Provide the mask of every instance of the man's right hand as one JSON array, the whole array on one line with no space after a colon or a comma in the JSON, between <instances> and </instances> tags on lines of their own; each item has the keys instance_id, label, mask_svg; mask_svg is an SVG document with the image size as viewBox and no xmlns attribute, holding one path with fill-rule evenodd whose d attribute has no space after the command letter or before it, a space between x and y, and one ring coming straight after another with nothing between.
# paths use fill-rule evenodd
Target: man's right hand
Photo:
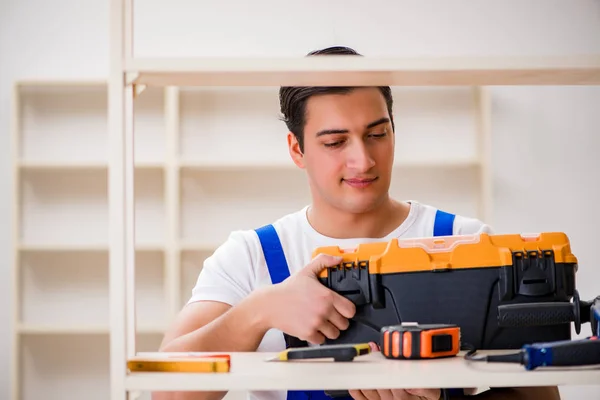
<instances>
[{"instance_id":1,"label":"man's right hand","mask_svg":"<svg viewBox=\"0 0 600 400\"><path fill-rule=\"evenodd\" d=\"M318 281L318 274L325 268L335 266L341 262L341 257L320 254L302 269L281 283L271 288L270 304L268 305L269 325L290 335L314 344L322 344L326 338L333 339L337 338L342 330L348 329L349 323L348 319L352 318L356 311L355 305L349 300L326 287Z\"/></svg>"}]
</instances>

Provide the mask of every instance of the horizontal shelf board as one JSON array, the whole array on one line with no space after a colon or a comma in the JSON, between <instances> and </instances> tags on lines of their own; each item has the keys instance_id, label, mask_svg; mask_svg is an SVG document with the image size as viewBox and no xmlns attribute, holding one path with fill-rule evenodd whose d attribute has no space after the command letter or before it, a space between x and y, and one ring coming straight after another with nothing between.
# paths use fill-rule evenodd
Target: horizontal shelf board
<instances>
[{"instance_id":1,"label":"horizontal shelf board","mask_svg":"<svg viewBox=\"0 0 600 400\"><path fill-rule=\"evenodd\" d=\"M72 87L99 87L108 88L108 80L99 78L83 79L63 79L41 78L39 79L24 79L16 81L15 86L23 88L35 88L39 87L42 88L46 87L51 88L58 88L63 87L67 88Z\"/></svg>"},{"instance_id":2,"label":"horizontal shelf board","mask_svg":"<svg viewBox=\"0 0 600 400\"><path fill-rule=\"evenodd\" d=\"M179 251L200 252L213 252L216 248L220 246L220 243L206 243L190 241L185 241L179 245Z\"/></svg>"},{"instance_id":3,"label":"horizontal shelf board","mask_svg":"<svg viewBox=\"0 0 600 400\"><path fill-rule=\"evenodd\" d=\"M362 356L348 363L321 362L265 362L266 358L275 353L251 353L232 353L231 373L146 373L140 372L130 373L126 379L126 389L131 390L163 390L167 391L186 390L307 390L354 388L358 378L362 381L360 389L466 387L506 387L529 386L574 385L588 385L600 382L600 370L590 370L576 369L572 371L559 370L553 371L539 369L534 372L525 372L524 367L514 364L469 364L460 357L421 361L406 361L386 360L380 352ZM157 353L138 353L144 355Z\"/></svg>"},{"instance_id":4,"label":"horizontal shelf board","mask_svg":"<svg viewBox=\"0 0 600 400\"><path fill-rule=\"evenodd\" d=\"M511 57L388 58L343 56L330 56L287 58L135 58L126 60L125 71L136 74L134 82L151 86L225 86L336 85L448 86L465 85L573 85L580 84L595 85L600 84L600 55L576 57Z\"/></svg>"},{"instance_id":5,"label":"horizontal shelf board","mask_svg":"<svg viewBox=\"0 0 600 400\"><path fill-rule=\"evenodd\" d=\"M75 170L79 169L86 170L108 170L109 166L107 162L97 161L99 162L81 162L49 161L43 161L37 162L25 161L19 163L19 167L24 170ZM163 169L166 164L159 162L139 162L134 164L136 169Z\"/></svg>"},{"instance_id":6,"label":"horizontal shelf board","mask_svg":"<svg viewBox=\"0 0 600 400\"><path fill-rule=\"evenodd\" d=\"M52 325L38 325L26 324L19 327L19 331L21 334L32 335L61 335L65 334L69 335L71 334L75 335L82 334L107 334L111 331L109 326L77 325L68 326ZM165 328L161 326L139 326L136 330L137 333L142 334L161 334L165 332Z\"/></svg>"},{"instance_id":7,"label":"horizontal shelf board","mask_svg":"<svg viewBox=\"0 0 600 400\"><path fill-rule=\"evenodd\" d=\"M222 161L223 162L211 161L184 161L179 164L182 170L245 170L278 169L282 170L295 169L299 169L291 160L288 162L283 161L265 162L254 162L250 161L246 162ZM398 161L394 164L394 168L399 169L422 168L466 168L477 167L481 165L480 161L467 159L463 160L458 159L454 160L446 160Z\"/></svg>"},{"instance_id":8,"label":"horizontal shelf board","mask_svg":"<svg viewBox=\"0 0 600 400\"><path fill-rule=\"evenodd\" d=\"M77 244L29 244L19 245L19 250L22 252L32 252L30 253L39 252L108 252L109 248L108 244L87 245L83 244ZM161 252L165 250L165 246L157 244L140 244L136 246L136 252Z\"/></svg>"}]
</instances>

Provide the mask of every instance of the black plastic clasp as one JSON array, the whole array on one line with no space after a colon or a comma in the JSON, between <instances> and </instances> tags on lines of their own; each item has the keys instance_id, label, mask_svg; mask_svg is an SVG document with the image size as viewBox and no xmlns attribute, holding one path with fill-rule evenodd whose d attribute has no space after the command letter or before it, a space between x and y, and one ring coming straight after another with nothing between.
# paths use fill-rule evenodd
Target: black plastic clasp
<instances>
[{"instance_id":1,"label":"black plastic clasp","mask_svg":"<svg viewBox=\"0 0 600 400\"><path fill-rule=\"evenodd\" d=\"M361 306L371 304L376 308L384 307L383 295L379 275L369 275L369 265L368 261L360 261L356 262L345 262L337 266L328 269L328 278L327 286L339 294L349 299L357 306Z\"/></svg>"},{"instance_id":2,"label":"black plastic clasp","mask_svg":"<svg viewBox=\"0 0 600 400\"><path fill-rule=\"evenodd\" d=\"M554 258L554 252L551 250L541 250L543 251L513 252L514 278L514 293L526 296L542 296L553 295L556 290L556 268Z\"/></svg>"},{"instance_id":3,"label":"black plastic clasp","mask_svg":"<svg viewBox=\"0 0 600 400\"><path fill-rule=\"evenodd\" d=\"M328 270L328 287L336 292L352 301L357 306L369 304L371 301L371 297L369 281L368 261L359 261L358 263L352 262L345 262Z\"/></svg>"}]
</instances>

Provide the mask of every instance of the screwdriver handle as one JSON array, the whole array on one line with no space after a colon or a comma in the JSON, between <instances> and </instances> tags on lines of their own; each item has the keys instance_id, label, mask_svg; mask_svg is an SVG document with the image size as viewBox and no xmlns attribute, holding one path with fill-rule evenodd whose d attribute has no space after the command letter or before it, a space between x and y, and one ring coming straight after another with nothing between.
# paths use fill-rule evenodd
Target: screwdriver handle
<instances>
[{"instance_id":1,"label":"screwdriver handle","mask_svg":"<svg viewBox=\"0 0 600 400\"><path fill-rule=\"evenodd\" d=\"M592 324L592 333L597 336L600 336L600 296L598 296L592 304L591 307L591 312L590 310L591 316L590 321Z\"/></svg>"},{"instance_id":2,"label":"screwdriver handle","mask_svg":"<svg viewBox=\"0 0 600 400\"><path fill-rule=\"evenodd\" d=\"M600 364L600 340L594 337L593 338L574 340L568 340L552 343L542 343L523 346L523 364L527 370L531 370L541 366L579 366Z\"/></svg>"}]
</instances>

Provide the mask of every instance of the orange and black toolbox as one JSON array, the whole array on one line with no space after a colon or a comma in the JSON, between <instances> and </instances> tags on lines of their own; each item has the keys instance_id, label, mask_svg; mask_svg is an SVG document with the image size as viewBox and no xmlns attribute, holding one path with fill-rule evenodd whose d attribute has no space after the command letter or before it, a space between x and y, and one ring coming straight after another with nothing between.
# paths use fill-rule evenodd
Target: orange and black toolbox
<instances>
[{"instance_id":1,"label":"orange and black toolbox","mask_svg":"<svg viewBox=\"0 0 600 400\"><path fill-rule=\"evenodd\" d=\"M342 249L336 246L317 248L312 255L323 253L344 257L340 265L324 269L318 277L323 284L354 302L358 309L348 328L335 340L328 340L328 344L345 343L380 342L382 329L407 322L422 324L446 324L459 326L461 344L481 349L514 349L530 343L571 339L571 321L578 332L583 322L589 321L589 312L583 311L590 305L580 300L576 288L575 276L578 268L577 258L572 254L569 240L566 234L559 232L549 232L536 235L504 234L484 234L394 240L387 242L365 243L354 249Z\"/></svg>"}]
</instances>

